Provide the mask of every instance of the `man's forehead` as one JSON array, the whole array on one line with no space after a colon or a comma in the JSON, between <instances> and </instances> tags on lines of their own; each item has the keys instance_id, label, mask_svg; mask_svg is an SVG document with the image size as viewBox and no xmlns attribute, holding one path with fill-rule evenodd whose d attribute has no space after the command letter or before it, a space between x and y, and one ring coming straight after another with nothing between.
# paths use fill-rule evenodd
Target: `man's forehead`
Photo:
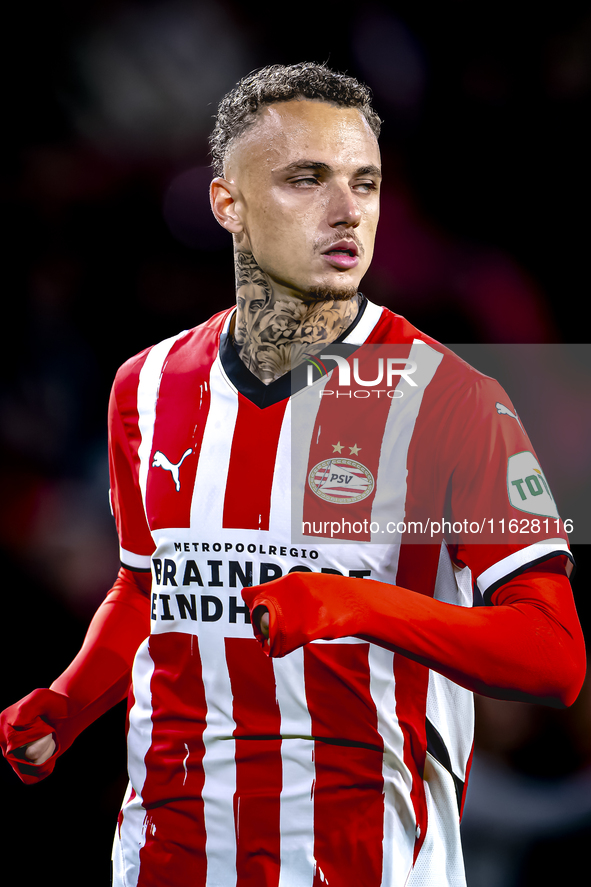
<instances>
[{"instance_id":1,"label":"man's forehead","mask_svg":"<svg viewBox=\"0 0 591 887\"><path fill-rule=\"evenodd\" d=\"M227 160L228 172L230 168L235 172L245 163L252 161L273 169L296 162L303 157L313 157L318 160L328 162L349 157L363 165L371 163L379 166L379 150L375 136L362 112L357 108L341 107L322 101L304 99L275 103L261 108L254 123L231 146Z\"/></svg>"}]
</instances>

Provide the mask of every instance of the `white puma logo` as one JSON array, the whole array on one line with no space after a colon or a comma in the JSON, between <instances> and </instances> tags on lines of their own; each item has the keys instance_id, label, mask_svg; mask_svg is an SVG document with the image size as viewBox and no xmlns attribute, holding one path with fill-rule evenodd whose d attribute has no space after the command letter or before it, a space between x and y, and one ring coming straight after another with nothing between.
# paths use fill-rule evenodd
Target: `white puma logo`
<instances>
[{"instance_id":1,"label":"white puma logo","mask_svg":"<svg viewBox=\"0 0 591 887\"><path fill-rule=\"evenodd\" d=\"M516 413L514 413L508 408L504 405L497 401L496 406L497 412L502 415L507 415L515 418L523 430L523 427Z\"/></svg>"},{"instance_id":2,"label":"white puma logo","mask_svg":"<svg viewBox=\"0 0 591 887\"><path fill-rule=\"evenodd\" d=\"M154 460L151 467L162 467L163 469L171 472L176 488L177 492L180 491L180 485L179 470L182 463L186 457L192 453L192 448L188 448L183 455L178 463L174 464L160 451L156 451L154 454Z\"/></svg>"}]
</instances>

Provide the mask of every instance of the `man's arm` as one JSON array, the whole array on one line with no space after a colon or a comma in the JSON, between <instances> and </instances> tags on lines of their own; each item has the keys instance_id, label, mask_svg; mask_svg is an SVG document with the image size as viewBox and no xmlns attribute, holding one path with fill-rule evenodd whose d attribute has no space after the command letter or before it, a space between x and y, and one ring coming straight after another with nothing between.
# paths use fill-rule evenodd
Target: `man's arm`
<instances>
[{"instance_id":1,"label":"man's arm","mask_svg":"<svg viewBox=\"0 0 591 887\"><path fill-rule=\"evenodd\" d=\"M255 633L269 656L280 657L312 640L357 636L412 658L470 690L493 697L562 706L572 704L579 693L585 674L585 653L584 642L571 591L559 557L537 568L532 568L507 582L493 594L493 606L468 608L441 602L410 590L373 581L318 573L293 573L259 587L243 589L243 597L252 611ZM266 608L269 612L269 635L266 639L259 623Z\"/></svg>"},{"instance_id":2,"label":"man's arm","mask_svg":"<svg viewBox=\"0 0 591 887\"><path fill-rule=\"evenodd\" d=\"M30 783L38 781L51 773L57 758L68 748L83 729L128 695L132 665L138 647L150 632L149 597L151 575L121 568L117 580L93 617L81 649L73 661L49 688L35 690L0 714L0 747L11 765L23 782Z\"/></svg>"}]
</instances>

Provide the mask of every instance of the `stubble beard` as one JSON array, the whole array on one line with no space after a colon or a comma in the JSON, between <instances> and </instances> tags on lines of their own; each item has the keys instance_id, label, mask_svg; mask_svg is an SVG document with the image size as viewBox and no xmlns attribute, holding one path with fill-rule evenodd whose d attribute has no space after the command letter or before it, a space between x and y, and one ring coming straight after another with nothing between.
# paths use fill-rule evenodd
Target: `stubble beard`
<instances>
[{"instance_id":1,"label":"stubble beard","mask_svg":"<svg viewBox=\"0 0 591 887\"><path fill-rule=\"evenodd\" d=\"M345 302L350 301L356 297L358 292L357 287L353 285L336 286L316 287L303 293L303 299L314 303L325 302Z\"/></svg>"}]
</instances>

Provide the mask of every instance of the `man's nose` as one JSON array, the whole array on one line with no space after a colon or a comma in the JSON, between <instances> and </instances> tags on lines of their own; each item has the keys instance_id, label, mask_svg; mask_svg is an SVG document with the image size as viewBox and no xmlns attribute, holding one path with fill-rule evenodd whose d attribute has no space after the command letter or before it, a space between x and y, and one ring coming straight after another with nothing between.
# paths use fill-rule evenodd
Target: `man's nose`
<instances>
[{"instance_id":1,"label":"man's nose","mask_svg":"<svg viewBox=\"0 0 591 887\"><path fill-rule=\"evenodd\" d=\"M351 190L349 185L339 185L335 184L331 191L328 209L328 223L330 227L337 227L341 226L352 227L357 227L361 220L362 215L357 202L355 194Z\"/></svg>"}]
</instances>

